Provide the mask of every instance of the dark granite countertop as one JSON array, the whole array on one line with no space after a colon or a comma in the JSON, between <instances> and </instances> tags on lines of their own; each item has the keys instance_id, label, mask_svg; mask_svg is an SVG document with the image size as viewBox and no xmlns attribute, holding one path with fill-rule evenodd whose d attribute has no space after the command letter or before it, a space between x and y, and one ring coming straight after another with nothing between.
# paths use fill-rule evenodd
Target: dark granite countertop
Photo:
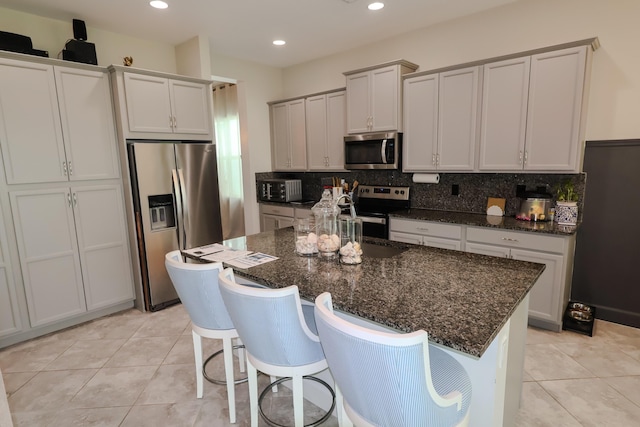
<instances>
[{"instance_id":1,"label":"dark granite countertop","mask_svg":"<svg viewBox=\"0 0 640 427\"><path fill-rule=\"evenodd\" d=\"M507 230L533 232L566 236L572 235L576 233L578 226L560 225L554 222L533 222L518 220L513 217L498 217L481 214L433 210L417 208L413 208L406 210L393 212L389 216L401 219L408 219L429 221L492 228Z\"/></svg>"},{"instance_id":2,"label":"dark granite countertop","mask_svg":"<svg viewBox=\"0 0 640 427\"><path fill-rule=\"evenodd\" d=\"M278 256L278 260L244 270L234 269L238 275L273 288L297 285L302 298L313 301L321 292L330 291L336 309L406 332L424 329L432 341L476 357L481 356L524 298L544 270L544 265L508 259L408 244L373 238L364 238L362 263L354 266L342 265L335 261L297 256L294 251L294 230L290 227L225 241L230 246ZM400 253L388 258L374 258L374 250L381 246L396 248Z\"/></svg>"}]
</instances>

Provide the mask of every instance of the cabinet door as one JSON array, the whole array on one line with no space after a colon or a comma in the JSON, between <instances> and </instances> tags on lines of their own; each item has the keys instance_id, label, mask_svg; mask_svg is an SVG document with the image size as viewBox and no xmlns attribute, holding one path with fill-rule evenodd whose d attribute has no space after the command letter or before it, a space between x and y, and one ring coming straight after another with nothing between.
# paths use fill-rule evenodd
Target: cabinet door
<instances>
[{"instance_id":1,"label":"cabinet door","mask_svg":"<svg viewBox=\"0 0 640 427\"><path fill-rule=\"evenodd\" d=\"M0 338L7 335L18 332L22 329L13 277L11 262L8 255L8 244L4 226L4 221L0 212Z\"/></svg>"},{"instance_id":2,"label":"cabinet door","mask_svg":"<svg viewBox=\"0 0 640 427\"><path fill-rule=\"evenodd\" d=\"M406 243L409 243L419 245L423 245L423 240L422 236L413 234L404 233L393 231L389 231L389 240Z\"/></svg>"},{"instance_id":3,"label":"cabinet door","mask_svg":"<svg viewBox=\"0 0 640 427\"><path fill-rule=\"evenodd\" d=\"M480 142L479 165L479 170L507 171L522 169L524 156L530 61L529 56L485 65L483 73L482 118Z\"/></svg>"},{"instance_id":4,"label":"cabinet door","mask_svg":"<svg viewBox=\"0 0 640 427\"><path fill-rule=\"evenodd\" d=\"M82 267L82 273L86 297L87 309L93 310L133 299L133 291L131 265L131 259L129 254L121 191L117 185L72 188L72 193L80 259Z\"/></svg>"},{"instance_id":5,"label":"cabinet door","mask_svg":"<svg viewBox=\"0 0 640 427\"><path fill-rule=\"evenodd\" d=\"M563 256L561 255L543 253L518 249L511 249L511 256L513 259L538 263L545 264L546 268L530 292L529 316L542 320L553 322L560 325L562 321L561 317L564 307L561 307L561 301L564 287L563 278Z\"/></svg>"},{"instance_id":6,"label":"cabinet door","mask_svg":"<svg viewBox=\"0 0 640 427\"><path fill-rule=\"evenodd\" d=\"M346 133L346 91L331 93L326 95L327 101L327 147L328 169L333 170L344 170L344 137Z\"/></svg>"},{"instance_id":7,"label":"cabinet door","mask_svg":"<svg viewBox=\"0 0 640 427\"><path fill-rule=\"evenodd\" d=\"M12 184L67 181L64 149L56 91L53 66L6 59L0 59L0 140L7 183Z\"/></svg>"},{"instance_id":8,"label":"cabinet door","mask_svg":"<svg viewBox=\"0 0 640 427\"><path fill-rule=\"evenodd\" d=\"M289 143L289 130L288 107L286 103L276 104L271 106L272 126L273 166L274 170L287 170L290 164Z\"/></svg>"},{"instance_id":9,"label":"cabinet door","mask_svg":"<svg viewBox=\"0 0 640 427\"><path fill-rule=\"evenodd\" d=\"M426 246L452 250L461 250L461 241L457 240L445 239L436 237L428 236L423 236L423 244Z\"/></svg>"},{"instance_id":10,"label":"cabinet door","mask_svg":"<svg viewBox=\"0 0 640 427\"><path fill-rule=\"evenodd\" d=\"M326 95L317 95L319 96L310 97L305 100L307 144L308 162L309 170L324 170L328 168L327 138L327 99Z\"/></svg>"},{"instance_id":11,"label":"cabinet door","mask_svg":"<svg viewBox=\"0 0 640 427\"><path fill-rule=\"evenodd\" d=\"M288 102L289 114L289 127L290 137L289 137L291 161L290 168L296 170L307 170L306 137L305 112L305 103L304 99Z\"/></svg>"},{"instance_id":12,"label":"cabinet door","mask_svg":"<svg viewBox=\"0 0 640 427\"><path fill-rule=\"evenodd\" d=\"M475 166L475 151L477 135L477 122L479 87L479 67L468 68L441 73L439 77L439 108L437 164L439 170L473 170Z\"/></svg>"},{"instance_id":13,"label":"cabinet door","mask_svg":"<svg viewBox=\"0 0 640 427\"><path fill-rule=\"evenodd\" d=\"M560 171L579 171L579 161L581 113L587 46L580 47L545 53L532 56L526 136L526 151L524 169L529 170Z\"/></svg>"},{"instance_id":14,"label":"cabinet door","mask_svg":"<svg viewBox=\"0 0 640 427\"><path fill-rule=\"evenodd\" d=\"M403 111L404 125L402 166L404 172L436 170L436 161L438 114L438 74L405 79L403 85L403 100L404 106Z\"/></svg>"},{"instance_id":15,"label":"cabinet door","mask_svg":"<svg viewBox=\"0 0 640 427\"><path fill-rule=\"evenodd\" d=\"M347 94L347 125L348 133L360 133L367 132L371 130L369 126L371 114L370 107L371 103L370 98L370 72L363 72L347 76L346 80Z\"/></svg>"},{"instance_id":16,"label":"cabinet door","mask_svg":"<svg viewBox=\"0 0 640 427\"><path fill-rule=\"evenodd\" d=\"M498 257L507 258L510 256L510 249L502 247L470 242L467 241L465 247L466 252Z\"/></svg>"},{"instance_id":17,"label":"cabinet door","mask_svg":"<svg viewBox=\"0 0 640 427\"><path fill-rule=\"evenodd\" d=\"M169 86L171 97L172 114L174 118L174 133L199 134L209 134L211 130L211 125L212 117L208 107L212 96L209 85L199 83L174 80L169 80Z\"/></svg>"},{"instance_id":18,"label":"cabinet door","mask_svg":"<svg viewBox=\"0 0 640 427\"><path fill-rule=\"evenodd\" d=\"M399 85L399 68L396 64L371 71L371 101L372 131L385 131L398 129Z\"/></svg>"},{"instance_id":19,"label":"cabinet door","mask_svg":"<svg viewBox=\"0 0 640 427\"><path fill-rule=\"evenodd\" d=\"M86 309L74 222L71 193L68 188L56 188L48 190L15 192L10 193L13 216L31 326L35 327L63 319L86 311Z\"/></svg>"},{"instance_id":20,"label":"cabinet door","mask_svg":"<svg viewBox=\"0 0 640 427\"><path fill-rule=\"evenodd\" d=\"M173 133L173 116L171 108L170 98L169 83L167 79L144 75L128 73L124 73L124 78L127 114L130 132L142 132Z\"/></svg>"},{"instance_id":21,"label":"cabinet door","mask_svg":"<svg viewBox=\"0 0 640 427\"><path fill-rule=\"evenodd\" d=\"M66 149L67 165L70 180L108 179L117 178L119 174L117 144L112 102L108 74L104 72L84 70L60 67L55 67L55 74L62 127Z\"/></svg>"},{"instance_id":22,"label":"cabinet door","mask_svg":"<svg viewBox=\"0 0 640 427\"><path fill-rule=\"evenodd\" d=\"M274 215L266 214L261 214L261 231L271 231L282 228L293 226L295 219L291 217L286 217Z\"/></svg>"}]
</instances>

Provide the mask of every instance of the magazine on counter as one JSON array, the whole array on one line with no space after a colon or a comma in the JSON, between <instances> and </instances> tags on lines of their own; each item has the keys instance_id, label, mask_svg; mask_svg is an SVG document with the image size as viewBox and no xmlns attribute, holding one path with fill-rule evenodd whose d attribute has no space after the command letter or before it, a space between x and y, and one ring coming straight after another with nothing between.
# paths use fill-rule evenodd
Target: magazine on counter
<instances>
[{"instance_id":1,"label":"magazine on counter","mask_svg":"<svg viewBox=\"0 0 640 427\"><path fill-rule=\"evenodd\" d=\"M250 254L240 258L236 258L226 261L227 264L238 268L245 269L258 265L260 265L278 259L278 257L262 253L256 252L257 253Z\"/></svg>"}]
</instances>

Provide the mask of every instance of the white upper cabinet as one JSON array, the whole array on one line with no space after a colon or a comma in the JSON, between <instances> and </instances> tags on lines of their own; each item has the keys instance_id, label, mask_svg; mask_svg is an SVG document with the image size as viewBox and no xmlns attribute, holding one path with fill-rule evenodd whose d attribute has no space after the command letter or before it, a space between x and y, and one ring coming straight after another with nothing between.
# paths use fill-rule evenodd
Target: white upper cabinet
<instances>
[{"instance_id":1,"label":"white upper cabinet","mask_svg":"<svg viewBox=\"0 0 640 427\"><path fill-rule=\"evenodd\" d=\"M63 133L66 151L68 178L73 181L82 180L119 178L117 141L110 86L108 73L100 71L91 71L71 68L55 67L55 74Z\"/></svg>"},{"instance_id":2,"label":"white upper cabinet","mask_svg":"<svg viewBox=\"0 0 640 427\"><path fill-rule=\"evenodd\" d=\"M124 98L125 106L121 106L121 110L126 112L127 124L125 130L125 138L150 138L167 139L186 138L194 140L212 140L211 83L128 72L123 72L122 77L124 84Z\"/></svg>"},{"instance_id":3,"label":"white upper cabinet","mask_svg":"<svg viewBox=\"0 0 640 427\"><path fill-rule=\"evenodd\" d=\"M403 118L404 124L402 167L404 171L425 171L436 170L436 163L438 127L438 104L439 74L432 74L418 77L408 78L403 81L404 101Z\"/></svg>"},{"instance_id":4,"label":"white upper cabinet","mask_svg":"<svg viewBox=\"0 0 640 427\"><path fill-rule=\"evenodd\" d=\"M72 180L108 179L119 177L116 134L108 75L106 72L62 67L5 59L0 59L0 139L3 153L7 183L14 184L56 182Z\"/></svg>"},{"instance_id":5,"label":"white upper cabinet","mask_svg":"<svg viewBox=\"0 0 640 427\"><path fill-rule=\"evenodd\" d=\"M581 168L582 138L582 109L587 50L587 45L574 48L560 50L532 56L527 119L525 170L533 170L579 172Z\"/></svg>"},{"instance_id":6,"label":"white upper cabinet","mask_svg":"<svg viewBox=\"0 0 640 427\"><path fill-rule=\"evenodd\" d=\"M305 111L305 98L294 100L271 105L271 119L273 168L275 171L292 170L296 170L303 171L307 169L306 138Z\"/></svg>"},{"instance_id":7,"label":"white upper cabinet","mask_svg":"<svg viewBox=\"0 0 640 427\"><path fill-rule=\"evenodd\" d=\"M402 103L401 76L406 73L417 70L417 65L406 61L398 61L388 65L361 71L354 71L345 73L347 90L347 132L351 134L368 132L401 130L402 120Z\"/></svg>"},{"instance_id":8,"label":"white upper cabinet","mask_svg":"<svg viewBox=\"0 0 640 427\"><path fill-rule=\"evenodd\" d=\"M345 90L331 93L308 97L305 102L307 144L308 166L310 171L344 170L344 157L343 140L346 130L345 124L346 120L345 105Z\"/></svg>"},{"instance_id":9,"label":"white upper cabinet","mask_svg":"<svg viewBox=\"0 0 640 427\"><path fill-rule=\"evenodd\" d=\"M0 58L0 140L7 183L12 184L67 181L66 161L53 66L44 64L33 63Z\"/></svg>"},{"instance_id":10,"label":"white upper cabinet","mask_svg":"<svg viewBox=\"0 0 640 427\"><path fill-rule=\"evenodd\" d=\"M479 66L440 73L411 77L404 80L404 114L403 171L408 172L431 171L472 171L475 167L475 153L478 134L478 119L480 74Z\"/></svg>"},{"instance_id":11,"label":"white upper cabinet","mask_svg":"<svg viewBox=\"0 0 640 427\"><path fill-rule=\"evenodd\" d=\"M522 170L523 166L525 150L525 140L530 63L530 57L518 58L484 65L483 84L482 119L480 144L479 165L479 170L492 170L499 171Z\"/></svg>"},{"instance_id":12,"label":"white upper cabinet","mask_svg":"<svg viewBox=\"0 0 640 427\"><path fill-rule=\"evenodd\" d=\"M474 67L440 73L439 82L438 152L436 160L438 170L451 171L469 171L475 169L475 152L478 133L478 106L480 83L480 67L475 67Z\"/></svg>"},{"instance_id":13,"label":"white upper cabinet","mask_svg":"<svg viewBox=\"0 0 640 427\"><path fill-rule=\"evenodd\" d=\"M588 46L580 46L485 65L479 169L483 171L511 171L516 170L550 172L579 172L581 168L583 113L582 108Z\"/></svg>"}]
</instances>

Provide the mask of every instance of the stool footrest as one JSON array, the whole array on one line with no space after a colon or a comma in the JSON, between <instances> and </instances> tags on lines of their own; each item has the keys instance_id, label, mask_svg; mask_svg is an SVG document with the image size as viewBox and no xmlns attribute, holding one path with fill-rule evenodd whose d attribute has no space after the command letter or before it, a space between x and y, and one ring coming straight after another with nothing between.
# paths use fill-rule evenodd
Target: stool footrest
<instances>
[{"instance_id":1,"label":"stool footrest","mask_svg":"<svg viewBox=\"0 0 640 427\"><path fill-rule=\"evenodd\" d=\"M206 372L206 368L209 362L218 355L222 354L224 350L219 350L207 358L204 362L202 368L203 375L206 380L212 383L220 385L226 385L226 380L220 380L214 379L209 377ZM239 384L247 382L248 378L246 377L234 381L234 384ZM235 349L244 348L244 345L235 345L231 348Z\"/></svg>"}]
</instances>

